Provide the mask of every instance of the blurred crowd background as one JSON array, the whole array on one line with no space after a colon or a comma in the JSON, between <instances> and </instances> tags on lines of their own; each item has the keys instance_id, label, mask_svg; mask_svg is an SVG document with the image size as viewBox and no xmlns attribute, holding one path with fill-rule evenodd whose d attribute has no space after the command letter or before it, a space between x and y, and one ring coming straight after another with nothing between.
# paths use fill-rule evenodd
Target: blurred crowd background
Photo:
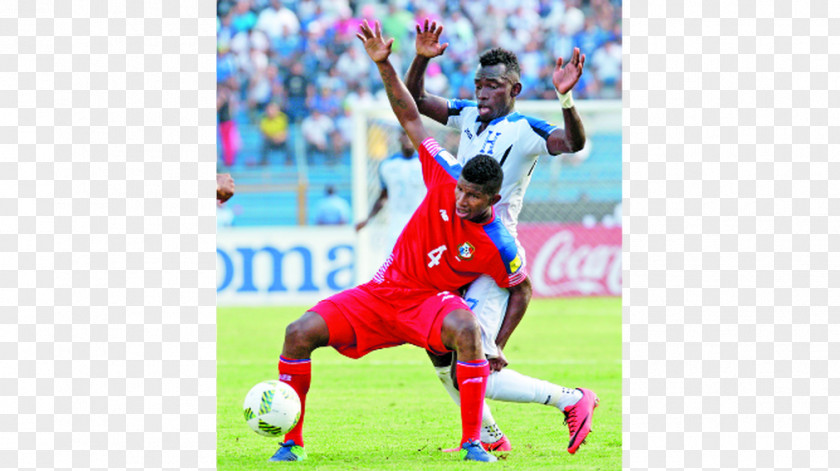
<instances>
[{"instance_id":1,"label":"blurred crowd background","mask_svg":"<svg viewBox=\"0 0 840 471\"><path fill-rule=\"evenodd\" d=\"M621 81L621 0L425 0L421 1L275 0L218 0L217 5L217 71L220 171L245 172L238 180L238 188L247 188L251 170L270 170L274 172L258 181L292 182L302 166L309 167L308 183L321 167L331 167L338 181L350 164L350 146L353 134L352 111L357 104L385 98L377 71L355 36L362 19L381 21L385 36L395 38L391 60L400 74L404 74L414 56L415 25L427 18L445 26L441 41L450 43L443 56L430 62L425 81L427 91L445 97L473 98L473 75L481 52L497 46L516 52L521 65L523 90L519 100L557 100L550 77L557 57L567 60L576 46L586 55L586 68L575 90L575 99L620 99ZM339 185L337 194L349 197L349 187Z\"/></svg>"}]
</instances>

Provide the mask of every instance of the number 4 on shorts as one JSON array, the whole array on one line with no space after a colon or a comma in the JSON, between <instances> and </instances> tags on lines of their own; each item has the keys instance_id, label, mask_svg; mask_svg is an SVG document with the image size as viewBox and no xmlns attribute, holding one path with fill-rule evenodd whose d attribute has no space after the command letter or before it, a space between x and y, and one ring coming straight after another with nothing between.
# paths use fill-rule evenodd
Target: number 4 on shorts
<instances>
[{"instance_id":1,"label":"number 4 on shorts","mask_svg":"<svg viewBox=\"0 0 840 471\"><path fill-rule=\"evenodd\" d=\"M430 251L427 255L430 257L430 261L428 264L429 268L433 267L439 264L443 253L446 249L446 245L442 245Z\"/></svg>"}]
</instances>

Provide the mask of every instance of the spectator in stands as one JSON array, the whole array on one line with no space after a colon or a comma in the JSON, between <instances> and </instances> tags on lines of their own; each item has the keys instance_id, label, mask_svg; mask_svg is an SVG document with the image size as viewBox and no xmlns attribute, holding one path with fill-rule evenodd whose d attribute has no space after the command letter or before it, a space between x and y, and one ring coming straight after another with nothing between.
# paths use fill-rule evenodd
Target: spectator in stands
<instances>
[{"instance_id":1,"label":"spectator in stands","mask_svg":"<svg viewBox=\"0 0 840 471\"><path fill-rule=\"evenodd\" d=\"M406 44L411 48L411 39L409 34L413 29L413 23L414 19L409 11L393 2L388 4L388 12L382 21L382 28L384 33L389 37L394 38L394 42L392 46L392 50L397 53L403 52Z\"/></svg>"},{"instance_id":2,"label":"spectator in stands","mask_svg":"<svg viewBox=\"0 0 840 471\"><path fill-rule=\"evenodd\" d=\"M344 136L341 131L341 130L336 127L330 134L329 139L330 150L327 155L326 161L327 165L333 166L338 164L345 160L345 156L348 156L347 162L349 162L349 156L350 140L345 140Z\"/></svg>"},{"instance_id":3,"label":"spectator in stands","mask_svg":"<svg viewBox=\"0 0 840 471\"><path fill-rule=\"evenodd\" d=\"M580 48L582 54L584 54L588 57L592 57L596 49L599 48L608 37L608 33L602 30L595 18L591 17L587 17L584 21L584 28L574 36L575 46Z\"/></svg>"},{"instance_id":4,"label":"spectator in stands","mask_svg":"<svg viewBox=\"0 0 840 471\"><path fill-rule=\"evenodd\" d=\"M472 91L474 84L475 71L469 62L461 62L459 65L457 70L450 74L449 89L454 93L457 98L461 98L468 99L472 97ZM465 93L460 92L464 89ZM447 49L448 54L449 49Z\"/></svg>"},{"instance_id":5,"label":"spectator in stands","mask_svg":"<svg viewBox=\"0 0 840 471\"><path fill-rule=\"evenodd\" d=\"M291 120L295 122L301 122L306 115L306 91L309 81L304 72L303 65L299 62L295 62L291 68L291 72L287 76L284 83L284 87L287 95L287 103L286 113Z\"/></svg>"},{"instance_id":6,"label":"spectator in stands","mask_svg":"<svg viewBox=\"0 0 840 471\"><path fill-rule=\"evenodd\" d=\"M301 125L301 131L307 147L308 161L313 162L317 156L325 161L328 148L328 139L335 129L332 119L322 113L317 109L312 109L310 115L304 119Z\"/></svg>"},{"instance_id":7,"label":"spectator in stands","mask_svg":"<svg viewBox=\"0 0 840 471\"><path fill-rule=\"evenodd\" d=\"M289 9L279 0L271 0L271 6L261 11L256 22L256 28L265 32L269 37L273 43L284 36L291 35L298 35L300 28L300 23L296 13Z\"/></svg>"},{"instance_id":8,"label":"spectator in stands","mask_svg":"<svg viewBox=\"0 0 840 471\"><path fill-rule=\"evenodd\" d=\"M395 39L393 62L411 60L397 42L411 35L411 21L422 21L426 17L447 24L445 41L451 42L447 54L450 59L443 67L442 74L451 82L442 95L461 96L461 84L453 76L464 62L471 63L476 52L498 45L517 51L528 47L521 55L525 74L540 74L534 84L545 83L545 73L532 71L526 53L533 51L533 63L550 62L556 57L570 57L572 47L578 46L593 59L599 49L617 49L605 44L612 41L621 49L621 2L617 0L532 0L526 4L493 0L440 0L419 3L374 1L365 3L321 0L219 0L218 5L218 45L230 44L233 35L249 30L265 32L271 40L270 58L280 66L280 79L285 80L294 74L287 71L299 62L306 71L306 80L335 89L334 76L328 71L342 61L336 75L344 80L344 89L351 89L354 83L380 90L373 68L363 69L367 62L353 60L352 44L360 19L380 15L385 17L384 27ZM581 97L620 97L620 82L585 74L574 91ZM259 72L259 64L250 64L254 59L247 54L240 57L241 81L246 87L250 76ZM531 92L527 82L533 78L526 75L523 98L552 99L547 90L537 87ZM287 113L293 121L303 119L304 107L291 103ZM294 116L294 110L300 110L302 116Z\"/></svg>"},{"instance_id":9,"label":"spectator in stands","mask_svg":"<svg viewBox=\"0 0 840 471\"><path fill-rule=\"evenodd\" d=\"M351 213L350 206L345 200L336 194L336 188L332 185L326 186L326 196L316 205L314 213L315 223L319 225L343 225L349 222Z\"/></svg>"},{"instance_id":10,"label":"spectator in stands","mask_svg":"<svg viewBox=\"0 0 840 471\"><path fill-rule=\"evenodd\" d=\"M216 67L217 69L217 83L228 82L231 78L235 78L237 67L236 62L231 52L230 53L229 43L224 43L220 42L218 46L217 63Z\"/></svg>"},{"instance_id":11,"label":"spectator in stands","mask_svg":"<svg viewBox=\"0 0 840 471\"><path fill-rule=\"evenodd\" d=\"M240 32L248 32L255 26L257 18L253 11L250 10L251 4L250 0L238 0L233 10L233 17L231 23L232 30L234 35Z\"/></svg>"},{"instance_id":12,"label":"spectator in stands","mask_svg":"<svg viewBox=\"0 0 840 471\"><path fill-rule=\"evenodd\" d=\"M223 162L226 167L230 167L234 164L239 145L238 131L232 117L235 108L235 99L233 91L227 82L217 84L217 107L218 129L221 141Z\"/></svg>"},{"instance_id":13,"label":"spectator in stands","mask_svg":"<svg viewBox=\"0 0 840 471\"><path fill-rule=\"evenodd\" d=\"M342 154L348 154L355 130L352 114L352 108L348 107L343 107L339 116L335 120L335 127L342 145Z\"/></svg>"},{"instance_id":14,"label":"spectator in stands","mask_svg":"<svg viewBox=\"0 0 840 471\"><path fill-rule=\"evenodd\" d=\"M366 83L362 83L355 86L346 96L344 106L346 107L355 108L371 104L377 100L375 98L371 93Z\"/></svg>"},{"instance_id":15,"label":"spectator in stands","mask_svg":"<svg viewBox=\"0 0 840 471\"><path fill-rule=\"evenodd\" d=\"M280 111L278 104L271 102L266 108L265 115L261 121L260 125L263 141L260 164L267 165L268 163L269 152L275 150L282 150L286 157L286 165L291 165L292 161L292 156L287 147L288 129L288 118L286 114Z\"/></svg>"},{"instance_id":16,"label":"spectator in stands","mask_svg":"<svg viewBox=\"0 0 840 471\"><path fill-rule=\"evenodd\" d=\"M233 36L233 30L231 25L233 16L233 13L230 7L220 8L217 24L217 44L220 51L223 49L228 50L230 42Z\"/></svg>"},{"instance_id":17,"label":"spectator in stands","mask_svg":"<svg viewBox=\"0 0 840 471\"><path fill-rule=\"evenodd\" d=\"M575 46L571 35L567 33L567 27L565 22L559 22L556 31L551 31L546 45L549 51L553 57L569 57Z\"/></svg>"},{"instance_id":18,"label":"spectator in stands","mask_svg":"<svg viewBox=\"0 0 840 471\"><path fill-rule=\"evenodd\" d=\"M319 85L320 87L329 89L332 93L338 93L347 90L347 82L339 73L336 67L333 66L329 68L326 76L321 77L319 80Z\"/></svg>"},{"instance_id":19,"label":"spectator in stands","mask_svg":"<svg viewBox=\"0 0 840 471\"><path fill-rule=\"evenodd\" d=\"M350 148L353 137L354 129L354 124L352 116L352 109L341 106L341 103L337 101L335 107L331 109L329 116L333 124L333 129L328 137L329 143L329 151L327 155L326 161L328 165L335 165L343 161L350 162Z\"/></svg>"},{"instance_id":20,"label":"spectator in stands","mask_svg":"<svg viewBox=\"0 0 840 471\"><path fill-rule=\"evenodd\" d=\"M597 49L592 59L592 67L599 83L599 90L606 90L600 94L614 99L613 91L620 89L622 49L620 45L613 41L607 41L602 48Z\"/></svg>"},{"instance_id":21,"label":"spectator in stands","mask_svg":"<svg viewBox=\"0 0 840 471\"><path fill-rule=\"evenodd\" d=\"M249 110L255 113L262 113L266 108L268 104L272 101L273 85L277 78L278 74L278 70L276 66L272 64L267 67L253 78L248 95Z\"/></svg>"},{"instance_id":22,"label":"spectator in stands","mask_svg":"<svg viewBox=\"0 0 840 471\"><path fill-rule=\"evenodd\" d=\"M541 86L547 81L543 79L544 68L549 64L545 57L543 51L538 50L540 42L533 41L526 44L524 52L519 56L519 60L522 72L520 80L522 84L522 92L518 98L521 99L533 99L538 97L541 90L546 87Z\"/></svg>"},{"instance_id":23,"label":"spectator in stands","mask_svg":"<svg viewBox=\"0 0 840 471\"><path fill-rule=\"evenodd\" d=\"M293 57L300 54L303 50L304 46L304 41L302 36L296 32L292 32L291 28L287 25L283 25L281 34L278 38L273 38L271 43L275 54L281 57Z\"/></svg>"},{"instance_id":24,"label":"spectator in stands","mask_svg":"<svg viewBox=\"0 0 840 471\"><path fill-rule=\"evenodd\" d=\"M338 116L341 106L342 91L333 91L326 87L321 87L319 93L315 95L309 105L309 109L316 109L320 112L332 118Z\"/></svg>"},{"instance_id":25,"label":"spectator in stands","mask_svg":"<svg viewBox=\"0 0 840 471\"><path fill-rule=\"evenodd\" d=\"M476 52L475 29L471 21L458 10L454 10L450 19L446 20L447 29L446 33L450 45L447 51L447 57L452 59L453 68L444 72L450 73L458 68L456 64L471 64ZM451 91L456 91L460 88L460 84L458 87L453 87ZM472 88L472 81L470 79L469 88ZM425 19L418 19L421 22Z\"/></svg>"},{"instance_id":26,"label":"spectator in stands","mask_svg":"<svg viewBox=\"0 0 840 471\"><path fill-rule=\"evenodd\" d=\"M355 44L349 47L339 58L336 67L338 71L347 81L358 82L363 80L367 80L371 67L368 58L359 52Z\"/></svg>"},{"instance_id":27,"label":"spectator in stands","mask_svg":"<svg viewBox=\"0 0 840 471\"><path fill-rule=\"evenodd\" d=\"M529 0L523 3L503 0L434 0L421 2L372 0L363 3L343 0L217 0L217 82L226 82L230 97L238 103L248 103L249 113L230 114L230 120L239 119L238 125L244 136L257 134L263 118L261 111L268 102L276 102L288 118L287 146L290 153L306 148L296 144L296 138L302 141L301 124L312 106L333 118L341 142L333 142L327 137L326 153L346 155L348 142L345 131L349 127L341 111L336 113L335 101L353 107L384 98L381 81L354 41L362 18L382 17L385 34L395 38L391 61L401 76L413 58L414 23L422 23L426 17L446 25L442 42L448 42L447 60L440 63L440 72L430 65L426 86L441 96L473 100L474 57L480 52L501 44L521 52L523 91L519 98L555 100L556 96L550 84L551 67L556 57L570 57L575 45L590 53L582 76L574 90L577 98L621 98L621 0ZM262 141L248 138L239 158L260 155ZM230 135L233 139L222 138L236 148L236 136L220 124L220 134ZM222 142L223 160L232 161L234 152ZM330 92L329 97L320 92L325 86ZM220 108L220 115L230 112ZM407 39L410 45L400 44Z\"/></svg>"},{"instance_id":28,"label":"spectator in stands","mask_svg":"<svg viewBox=\"0 0 840 471\"><path fill-rule=\"evenodd\" d=\"M428 66L425 82L425 86L430 93L438 95L445 94L449 87L449 81L446 76L442 71L440 64L435 61Z\"/></svg>"},{"instance_id":29,"label":"spectator in stands","mask_svg":"<svg viewBox=\"0 0 840 471\"><path fill-rule=\"evenodd\" d=\"M302 29L308 30L311 23L319 18L322 14L322 10L320 5L321 1L311 0L300 0L297 5L296 12L300 21Z\"/></svg>"}]
</instances>

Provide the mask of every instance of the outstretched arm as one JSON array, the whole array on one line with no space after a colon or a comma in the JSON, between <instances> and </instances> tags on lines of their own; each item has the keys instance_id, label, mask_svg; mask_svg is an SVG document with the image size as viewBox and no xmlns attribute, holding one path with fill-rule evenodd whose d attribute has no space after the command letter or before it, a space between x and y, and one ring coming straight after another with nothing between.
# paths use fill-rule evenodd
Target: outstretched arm
<instances>
[{"instance_id":1,"label":"outstretched arm","mask_svg":"<svg viewBox=\"0 0 840 471\"><path fill-rule=\"evenodd\" d=\"M364 220L356 224L355 229L358 232L368 224L372 218L376 216L380 211L384 205L388 197L388 192L387 188L383 188L380 194L374 204L367 218Z\"/></svg>"},{"instance_id":2,"label":"outstretched arm","mask_svg":"<svg viewBox=\"0 0 840 471\"><path fill-rule=\"evenodd\" d=\"M563 108L564 128L555 130L549 137L547 141L548 150L553 155L564 153L572 153L580 151L585 143L585 132L581 119L576 110L571 95L571 91L581 77L585 59L585 54L580 54L579 48L574 48L571 60L563 67L563 58L558 58L552 77L552 81L558 94Z\"/></svg>"},{"instance_id":3,"label":"outstretched arm","mask_svg":"<svg viewBox=\"0 0 840 471\"><path fill-rule=\"evenodd\" d=\"M446 99L427 93L424 86L424 75L430 59L442 55L449 43L440 44L439 39L444 26L437 26L435 21L430 24L427 18L422 28L417 24L415 28L417 36L415 40L416 54L407 72L405 80L407 88L422 114L435 120L445 125L448 119L448 109Z\"/></svg>"},{"instance_id":4,"label":"outstretched arm","mask_svg":"<svg viewBox=\"0 0 840 471\"><path fill-rule=\"evenodd\" d=\"M360 28L361 32L356 35L364 44L365 50L377 66L385 88L391 107L400 123L416 149L420 149L421 142L431 135L423 126L417 106L408 91L404 83L400 80L388 58L391 52L393 37L386 42L382 36L381 29L379 22L375 22L375 32L371 28L365 19Z\"/></svg>"}]
</instances>

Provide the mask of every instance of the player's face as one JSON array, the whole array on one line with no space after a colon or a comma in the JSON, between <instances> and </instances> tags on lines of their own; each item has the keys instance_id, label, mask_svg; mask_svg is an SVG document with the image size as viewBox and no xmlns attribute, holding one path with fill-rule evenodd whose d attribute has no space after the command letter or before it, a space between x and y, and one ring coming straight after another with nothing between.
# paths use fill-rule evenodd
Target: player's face
<instances>
[{"instance_id":1,"label":"player's face","mask_svg":"<svg viewBox=\"0 0 840 471\"><path fill-rule=\"evenodd\" d=\"M483 186L469 182L460 176L455 189L455 212L458 217L474 222L480 223L486 221L492 213L491 207L492 201L492 195L487 195L483 190Z\"/></svg>"},{"instance_id":2,"label":"player's face","mask_svg":"<svg viewBox=\"0 0 840 471\"><path fill-rule=\"evenodd\" d=\"M487 122L510 113L513 108L515 94L513 90L514 85L506 74L506 67L503 63L491 66L479 66L474 81L476 98L478 106L478 121Z\"/></svg>"}]
</instances>

